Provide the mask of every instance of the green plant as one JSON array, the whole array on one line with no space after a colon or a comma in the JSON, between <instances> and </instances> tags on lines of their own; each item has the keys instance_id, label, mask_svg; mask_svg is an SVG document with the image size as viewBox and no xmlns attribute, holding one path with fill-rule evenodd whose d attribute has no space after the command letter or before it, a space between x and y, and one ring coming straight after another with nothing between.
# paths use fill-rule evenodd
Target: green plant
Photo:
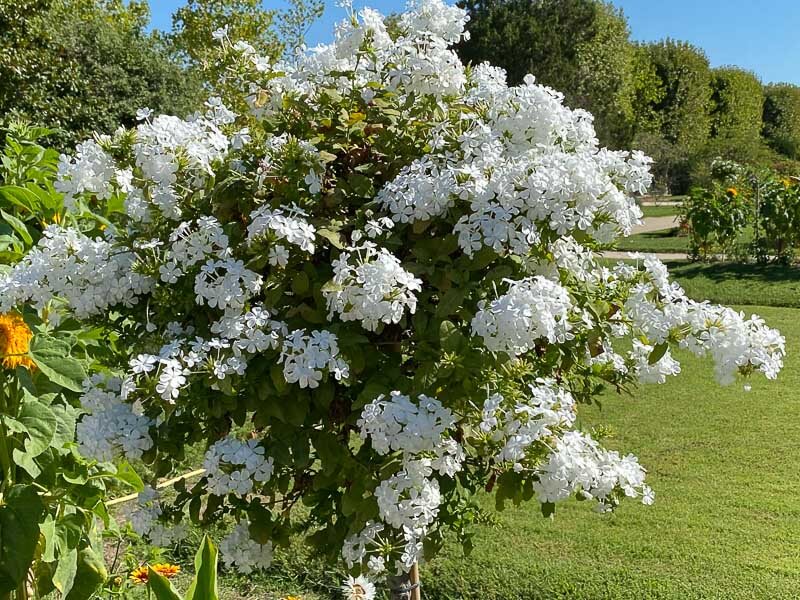
<instances>
[{"instance_id":1,"label":"green plant","mask_svg":"<svg viewBox=\"0 0 800 600\"><path fill-rule=\"evenodd\" d=\"M86 347L93 343L91 333L70 329L70 322L54 329L40 321L35 313L27 312L24 319L17 313L0 314L0 469L0 598L8 598L13 592L17 599L42 596L55 590L72 600L90 597L106 578L97 526L98 519L107 529L115 526L104 504L110 486L125 482L137 489L143 488L141 480L125 462L116 466L87 460L78 453L74 439L76 422L82 411L74 406L84 380Z\"/></svg>"},{"instance_id":2,"label":"green plant","mask_svg":"<svg viewBox=\"0 0 800 600\"><path fill-rule=\"evenodd\" d=\"M800 243L800 187L791 179L772 176L758 184L759 199L755 225L757 235L754 241L754 254L759 262L779 262L787 264L793 262L797 248Z\"/></svg>"},{"instance_id":3,"label":"green plant","mask_svg":"<svg viewBox=\"0 0 800 600\"><path fill-rule=\"evenodd\" d=\"M217 570L218 556L218 550L208 537L204 536L201 545L196 554L194 563L195 569L195 575L185 595L181 597L174 589L169 579L149 566L147 585L157 600L218 600Z\"/></svg>"},{"instance_id":4,"label":"green plant","mask_svg":"<svg viewBox=\"0 0 800 600\"><path fill-rule=\"evenodd\" d=\"M690 227L690 256L705 260L714 258L717 254L731 254L749 221L753 206L736 187L724 188L715 184L711 189L693 188L683 205L683 214Z\"/></svg>"}]
</instances>

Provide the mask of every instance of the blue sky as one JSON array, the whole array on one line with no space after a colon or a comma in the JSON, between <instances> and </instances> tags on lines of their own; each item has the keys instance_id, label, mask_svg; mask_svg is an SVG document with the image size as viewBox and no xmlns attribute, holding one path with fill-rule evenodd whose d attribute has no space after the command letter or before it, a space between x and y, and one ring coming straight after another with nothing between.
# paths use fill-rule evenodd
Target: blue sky
<instances>
[{"instance_id":1,"label":"blue sky","mask_svg":"<svg viewBox=\"0 0 800 600\"><path fill-rule=\"evenodd\" d=\"M761 3L750 0L613 0L614 4L622 8L629 19L633 39L647 41L669 37L689 41L705 50L713 66L736 65L754 71L765 82L786 81L800 85L800 0L767 0ZM333 24L343 17L343 10L336 8L334 0L326 0L326 10L321 20L314 24L307 38L309 45L330 41ZM180 0L150 0L153 27L168 30L171 26L171 13L184 2ZM368 5L386 14L402 10L406 3L402 0L355 0L356 7ZM279 0L265 0L265 6L281 8L284 4Z\"/></svg>"}]
</instances>

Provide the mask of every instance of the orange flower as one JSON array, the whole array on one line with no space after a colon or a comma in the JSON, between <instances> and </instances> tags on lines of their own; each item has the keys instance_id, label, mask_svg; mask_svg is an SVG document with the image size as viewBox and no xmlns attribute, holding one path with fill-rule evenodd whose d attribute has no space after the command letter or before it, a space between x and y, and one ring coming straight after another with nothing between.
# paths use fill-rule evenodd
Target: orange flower
<instances>
[{"instance_id":1,"label":"orange flower","mask_svg":"<svg viewBox=\"0 0 800 600\"><path fill-rule=\"evenodd\" d=\"M20 365L32 371L35 367L33 362L27 355L32 334L29 328L18 313L0 313L0 367L11 370Z\"/></svg>"},{"instance_id":2,"label":"orange flower","mask_svg":"<svg viewBox=\"0 0 800 600\"><path fill-rule=\"evenodd\" d=\"M158 563L151 566L152 570L157 573L169 579L177 575L181 571L180 566L172 564L166 563Z\"/></svg>"},{"instance_id":3,"label":"orange flower","mask_svg":"<svg viewBox=\"0 0 800 600\"><path fill-rule=\"evenodd\" d=\"M147 584L149 577L149 570L146 564L133 570L129 576L132 581L137 584Z\"/></svg>"},{"instance_id":4,"label":"orange flower","mask_svg":"<svg viewBox=\"0 0 800 600\"><path fill-rule=\"evenodd\" d=\"M736 188L735 187L731 187L726 190L727 193L733 197L734 197L738 196L738 192Z\"/></svg>"}]
</instances>

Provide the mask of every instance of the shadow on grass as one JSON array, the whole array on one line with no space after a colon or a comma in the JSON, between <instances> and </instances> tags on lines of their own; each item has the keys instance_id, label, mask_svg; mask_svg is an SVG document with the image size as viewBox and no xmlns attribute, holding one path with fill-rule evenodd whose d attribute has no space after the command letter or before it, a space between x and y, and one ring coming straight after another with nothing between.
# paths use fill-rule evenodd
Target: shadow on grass
<instances>
[{"instance_id":1,"label":"shadow on grass","mask_svg":"<svg viewBox=\"0 0 800 600\"><path fill-rule=\"evenodd\" d=\"M699 263L669 262L667 265L671 274L684 288L691 298L725 304L758 305L800 308L800 267L796 266L723 263Z\"/></svg>"}]
</instances>

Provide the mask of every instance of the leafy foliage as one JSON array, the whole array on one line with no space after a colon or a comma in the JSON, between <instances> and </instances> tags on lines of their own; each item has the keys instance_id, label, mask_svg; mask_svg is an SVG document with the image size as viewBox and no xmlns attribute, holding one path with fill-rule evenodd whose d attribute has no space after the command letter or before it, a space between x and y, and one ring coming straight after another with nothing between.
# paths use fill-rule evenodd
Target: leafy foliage
<instances>
[{"instance_id":1,"label":"leafy foliage","mask_svg":"<svg viewBox=\"0 0 800 600\"><path fill-rule=\"evenodd\" d=\"M146 3L108 0L99 3L86 0L24 0L0 3L0 51L6 54L0 62L0 113L6 118L22 118L59 130L54 139L58 146L66 147L98 130L108 134L121 124L133 125L137 109L146 106L168 113L187 114L198 104L199 82L187 76L183 68L172 60L158 37L145 32L148 12Z\"/></svg>"},{"instance_id":2,"label":"leafy foliage","mask_svg":"<svg viewBox=\"0 0 800 600\"><path fill-rule=\"evenodd\" d=\"M614 147L623 147L630 143L635 119L635 105L656 96L658 82L649 76L649 67L641 63L637 50L629 41L629 28L622 12L611 4L597 0L547 0L536 2L513 0L467 1L461 3L471 16L467 27L471 37L459 44L458 51L463 60L476 64L486 61L506 69L510 85L518 84L527 73L535 74L538 82L563 91L568 105L586 109L594 115L598 135L602 143Z\"/></svg>"},{"instance_id":3,"label":"leafy foliage","mask_svg":"<svg viewBox=\"0 0 800 600\"><path fill-rule=\"evenodd\" d=\"M763 116L764 135L770 146L782 154L790 158L800 159L800 87L789 84L777 84L766 87Z\"/></svg>"},{"instance_id":4,"label":"leafy foliage","mask_svg":"<svg viewBox=\"0 0 800 600\"><path fill-rule=\"evenodd\" d=\"M106 578L96 524L101 521L107 530L116 528L103 503L110 487L124 481L138 488L143 483L129 468L123 476L115 465L88 461L78 452L74 441L76 423L82 413L77 401L96 339L94 330L78 328L74 321L66 321L57 326L45 324L34 311L26 311L24 321L15 313L0 316L0 360L10 350L27 354L14 369L0 365L0 491L0 596L32 585L37 597L57 590L63 597L76 600L88 599ZM51 131L13 123L9 130L0 164L0 263L14 264L39 240L44 223L61 222L65 216L62 196L53 189L57 154L35 143Z\"/></svg>"}]
</instances>

